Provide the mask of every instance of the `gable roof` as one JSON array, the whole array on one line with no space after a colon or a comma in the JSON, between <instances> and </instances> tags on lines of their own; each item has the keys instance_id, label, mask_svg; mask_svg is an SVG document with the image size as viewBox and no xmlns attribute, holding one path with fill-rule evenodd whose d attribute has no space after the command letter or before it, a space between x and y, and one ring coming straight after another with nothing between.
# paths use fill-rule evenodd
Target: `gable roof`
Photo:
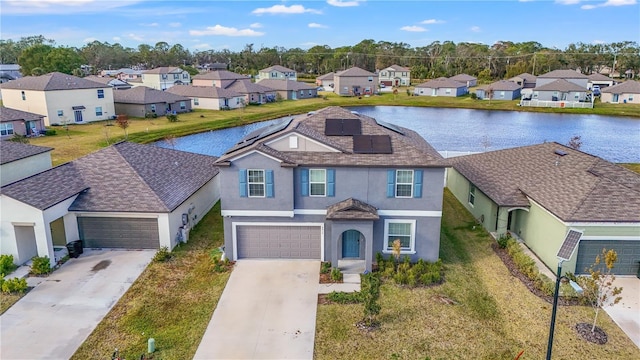
<instances>
[{"instance_id":1,"label":"gable roof","mask_svg":"<svg viewBox=\"0 0 640 360\"><path fill-rule=\"evenodd\" d=\"M146 104L163 103L173 103L181 101L190 101L190 99L184 96L177 95L166 91L162 91L143 86L139 86L133 88L114 91L114 103Z\"/></svg>"},{"instance_id":2,"label":"gable roof","mask_svg":"<svg viewBox=\"0 0 640 360\"><path fill-rule=\"evenodd\" d=\"M604 93L609 93L620 94L625 93L640 94L640 82L633 80L629 80L612 86L605 87L600 91Z\"/></svg>"},{"instance_id":3,"label":"gable roof","mask_svg":"<svg viewBox=\"0 0 640 360\"><path fill-rule=\"evenodd\" d=\"M525 80L525 82L531 82L535 83L537 77L531 74L524 72L526 73L522 73L507 80L513 81L517 79L518 78Z\"/></svg>"},{"instance_id":4,"label":"gable roof","mask_svg":"<svg viewBox=\"0 0 640 360\"><path fill-rule=\"evenodd\" d=\"M19 120L30 121L35 121L43 119L45 117L42 115L33 113L15 109L9 108L0 105L0 122L7 122Z\"/></svg>"},{"instance_id":5,"label":"gable roof","mask_svg":"<svg viewBox=\"0 0 640 360\"><path fill-rule=\"evenodd\" d=\"M276 90L284 90L288 91L291 90L295 91L300 90L313 90L317 88L315 86L311 86L304 82L294 81L290 80L286 81L274 79L264 79L259 82L259 84Z\"/></svg>"},{"instance_id":6,"label":"gable roof","mask_svg":"<svg viewBox=\"0 0 640 360\"><path fill-rule=\"evenodd\" d=\"M331 220L378 220L379 216L375 207L357 199L349 198L332 205L327 208L327 212L326 219Z\"/></svg>"},{"instance_id":7,"label":"gable roof","mask_svg":"<svg viewBox=\"0 0 640 360\"><path fill-rule=\"evenodd\" d=\"M466 87L466 84L461 82L446 78L437 78L415 86L417 88L457 88Z\"/></svg>"},{"instance_id":8,"label":"gable roof","mask_svg":"<svg viewBox=\"0 0 640 360\"><path fill-rule=\"evenodd\" d=\"M75 195L79 195L68 209L72 211L101 212L171 212L203 186L218 173L214 157L161 148L151 145L144 145L127 142L121 142L78 159L0 188L1 193L39 209L44 210Z\"/></svg>"},{"instance_id":9,"label":"gable roof","mask_svg":"<svg viewBox=\"0 0 640 360\"><path fill-rule=\"evenodd\" d=\"M3 141L0 147L0 165L2 165L47 152L52 151L54 148L38 146L29 144L18 143L11 141ZM2 111L4 117L4 110L8 108L3 107Z\"/></svg>"},{"instance_id":10,"label":"gable roof","mask_svg":"<svg viewBox=\"0 0 640 360\"><path fill-rule=\"evenodd\" d=\"M316 78L319 80L333 80L334 78L335 72L332 72L325 74L318 77Z\"/></svg>"},{"instance_id":11,"label":"gable roof","mask_svg":"<svg viewBox=\"0 0 640 360\"><path fill-rule=\"evenodd\" d=\"M412 130L398 126L382 125L373 118L360 114L355 113L343 108L334 106L297 116L291 119L288 124L271 133L262 129L250 134L220 157L218 163L222 165L229 165L230 160L237 157L257 150L268 154L282 161L282 166L341 166L364 167L445 167L442 156L418 134ZM331 136L325 135L325 119L358 119L361 124L361 135L388 135L391 143L391 153L354 153L354 141L353 136ZM337 150L332 152L302 151L278 151L266 145L271 141L286 134L300 134ZM260 139L259 133L269 134ZM390 129L394 127L397 131Z\"/></svg>"},{"instance_id":12,"label":"gable roof","mask_svg":"<svg viewBox=\"0 0 640 360\"><path fill-rule=\"evenodd\" d=\"M113 87L132 86L125 81L124 81L117 78L108 77L92 75L90 75L83 78L85 79L97 82L108 85Z\"/></svg>"},{"instance_id":13,"label":"gable roof","mask_svg":"<svg viewBox=\"0 0 640 360\"><path fill-rule=\"evenodd\" d=\"M248 79L242 80L237 80L227 85L225 88L226 89L237 92L241 94L246 94L257 93L261 94L268 93L274 93L275 91L274 89L252 82Z\"/></svg>"},{"instance_id":14,"label":"gable roof","mask_svg":"<svg viewBox=\"0 0 640 360\"><path fill-rule=\"evenodd\" d=\"M185 71L178 67L158 67L153 69L142 71L142 74L159 74L178 73L183 73L181 72Z\"/></svg>"},{"instance_id":15,"label":"gable roof","mask_svg":"<svg viewBox=\"0 0 640 360\"><path fill-rule=\"evenodd\" d=\"M555 142L456 157L447 159L448 163L496 203L500 206L517 207L530 207L529 197L565 222L577 221L582 222L640 222L640 175L624 168L599 158L570 148ZM556 149L567 154L563 156L557 154Z\"/></svg>"},{"instance_id":16,"label":"gable roof","mask_svg":"<svg viewBox=\"0 0 640 360\"><path fill-rule=\"evenodd\" d=\"M477 80L477 78L463 73L464 74L460 74L450 77L449 79L456 81L463 82L465 82L473 80Z\"/></svg>"},{"instance_id":17,"label":"gable roof","mask_svg":"<svg viewBox=\"0 0 640 360\"><path fill-rule=\"evenodd\" d=\"M549 83L536 87L532 90L537 91L561 91L565 92L569 91L580 92L585 92L587 89L576 84L568 81L564 79L559 79Z\"/></svg>"},{"instance_id":18,"label":"gable roof","mask_svg":"<svg viewBox=\"0 0 640 360\"><path fill-rule=\"evenodd\" d=\"M183 85L179 86L174 86L164 91L177 95L186 97L205 98L216 98L214 99L226 98L239 97L244 95L232 90L209 86L202 86Z\"/></svg>"},{"instance_id":19,"label":"gable roof","mask_svg":"<svg viewBox=\"0 0 640 360\"><path fill-rule=\"evenodd\" d=\"M364 77L375 76L377 77L378 75L365 70L358 67L352 67L350 68L342 71L336 72L336 76L347 77Z\"/></svg>"},{"instance_id":20,"label":"gable roof","mask_svg":"<svg viewBox=\"0 0 640 360\"><path fill-rule=\"evenodd\" d=\"M387 67L384 69L382 70L390 70L404 72L409 72L410 70L409 68L403 67L396 64L394 64Z\"/></svg>"},{"instance_id":21,"label":"gable roof","mask_svg":"<svg viewBox=\"0 0 640 360\"><path fill-rule=\"evenodd\" d=\"M259 71L260 72L269 72L273 71L284 72L295 72L295 70L290 69L280 65L274 65L269 67L268 67Z\"/></svg>"},{"instance_id":22,"label":"gable roof","mask_svg":"<svg viewBox=\"0 0 640 360\"><path fill-rule=\"evenodd\" d=\"M521 88L518 84L512 81L504 80L500 80L495 82L488 85L484 85L479 87L478 89L487 90L490 88L495 91L514 91Z\"/></svg>"},{"instance_id":23,"label":"gable roof","mask_svg":"<svg viewBox=\"0 0 640 360\"><path fill-rule=\"evenodd\" d=\"M589 75L588 76L589 81L614 81L614 79L599 73L593 73Z\"/></svg>"},{"instance_id":24,"label":"gable roof","mask_svg":"<svg viewBox=\"0 0 640 360\"><path fill-rule=\"evenodd\" d=\"M38 91L70 90L79 89L91 89L110 88L110 86L97 82L58 72L53 72L39 76L27 76L2 84L3 89L33 90Z\"/></svg>"},{"instance_id":25,"label":"gable roof","mask_svg":"<svg viewBox=\"0 0 640 360\"><path fill-rule=\"evenodd\" d=\"M239 74L226 70L215 70L202 74L194 75L193 79L216 80L228 80L245 79L249 79L249 77L244 75Z\"/></svg>"},{"instance_id":26,"label":"gable roof","mask_svg":"<svg viewBox=\"0 0 640 360\"><path fill-rule=\"evenodd\" d=\"M585 75L578 72L574 70L566 69L563 69L559 70L555 70L538 76L538 78L546 78L567 79L585 79L589 78Z\"/></svg>"}]
</instances>

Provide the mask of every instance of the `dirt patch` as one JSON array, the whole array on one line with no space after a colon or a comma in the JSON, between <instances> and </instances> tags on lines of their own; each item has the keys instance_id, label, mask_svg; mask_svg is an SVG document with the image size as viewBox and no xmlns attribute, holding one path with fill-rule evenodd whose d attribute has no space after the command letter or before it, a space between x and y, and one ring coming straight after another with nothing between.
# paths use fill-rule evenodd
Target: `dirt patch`
<instances>
[{"instance_id":1,"label":"dirt patch","mask_svg":"<svg viewBox=\"0 0 640 360\"><path fill-rule=\"evenodd\" d=\"M318 297L318 304L321 305L326 305L334 303L328 299L326 294L319 294Z\"/></svg>"},{"instance_id":2,"label":"dirt patch","mask_svg":"<svg viewBox=\"0 0 640 360\"><path fill-rule=\"evenodd\" d=\"M606 332L601 328L596 326L592 333L592 324L586 323L579 323L574 327L578 333L584 339L588 341L599 345L603 345L607 343L608 339Z\"/></svg>"},{"instance_id":3,"label":"dirt patch","mask_svg":"<svg viewBox=\"0 0 640 360\"><path fill-rule=\"evenodd\" d=\"M335 281L331 278L331 274L329 273L320 273L319 283L321 284L338 283L343 283L343 280Z\"/></svg>"},{"instance_id":4,"label":"dirt patch","mask_svg":"<svg viewBox=\"0 0 640 360\"><path fill-rule=\"evenodd\" d=\"M449 305L456 305L459 304L455 301L446 296L442 295L435 295L434 294L433 299L441 303Z\"/></svg>"},{"instance_id":5,"label":"dirt patch","mask_svg":"<svg viewBox=\"0 0 640 360\"><path fill-rule=\"evenodd\" d=\"M365 321L360 321L355 324L355 325L359 330L367 333L370 332L374 331L380 328L380 323L378 322L374 322L370 325L366 324Z\"/></svg>"},{"instance_id":6,"label":"dirt patch","mask_svg":"<svg viewBox=\"0 0 640 360\"><path fill-rule=\"evenodd\" d=\"M111 264L111 260L102 260L92 267L91 271L97 272L106 268Z\"/></svg>"}]
</instances>

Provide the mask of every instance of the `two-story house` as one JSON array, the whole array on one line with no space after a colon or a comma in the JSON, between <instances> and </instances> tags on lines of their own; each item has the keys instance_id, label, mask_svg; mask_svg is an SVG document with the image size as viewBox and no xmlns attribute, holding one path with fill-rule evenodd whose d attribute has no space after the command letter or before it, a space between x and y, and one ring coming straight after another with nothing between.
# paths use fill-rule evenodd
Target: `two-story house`
<instances>
[{"instance_id":1,"label":"two-story house","mask_svg":"<svg viewBox=\"0 0 640 360\"><path fill-rule=\"evenodd\" d=\"M290 80L297 81L297 75L296 71L279 65L274 65L260 70L258 76L257 82L264 80Z\"/></svg>"},{"instance_id":2,"label":"two-story house","mask_svg":"<svg viewBox=\"0 0 640 360\"><path fill-rule=\"evenodd\" d=\"M244 95L245 99L245 104L263 104L267 102L275 101L276 97L276 90L259 84L253 83L249 77L226 70L215 70L207 73L194 76L193 81L194 86L211 86L235 92Z\"/></svg>"},{"instance_id":3,"label":"two-story house","mask_svg":"<svg viewBox=\"0 0 640 360\"><path fill-rule=\"evenodd\" d=\"M358 67L353 67L336 73L334 77L334 92L339 95L346 96L357 96L373 94L379 83L378 79L378 75Z\"/></svg>"},{"instance_id":4,"label":"two-story house","mask_svg":"<svg viewBox=\"0 0 640 360\"><path fill-rule=\"evenodd\" d=\"M187 85L191 83L191 78L188 72L178 67L161 67L144 71L143 70L141 79L142 85L158 90L165 90L175 85Z\"/></svg>"},{"instance_id":5,"label":"two-story house","mask_svg":"<svg viewBox=\"0 0 640 360\"><path fill-rule=\"evenodd\" d=\"M113 93L113 88L109 85L58 72L43 75L23 77L3 84L1 89L4 106L15 109L38 114L44 116L45 125L60 125L72 123L82 123L109 119L115 116Z\"/></svg>"},{"instance_id":6,"label":"two-story house","mask_svg":"<svg viewBox=\"0 0 640 360\"><path fill-rule=\"evenodd\" d=\"M293 258L327 260L337 267L340 259L361 259L370 271L375 252L390 254L394 240L400 240L402 256L407 255L414 261L421 259L435 261L438 257L445 165L442 156L414 131L387 123L338 107L330 107L287 119L249 134L219 158L215 165L220 166L221 201L224 220L225 252L230 259L255 258Z\"/></svg>"},{"instance_id":7,"label":"two-story house","mask_svg":"<svg viewBox=\"0 0 640 360\"><path fill-rule=\"evenodd\" d=\"M411 78L410 75L410 69L408 68L397 65L394 64L386 68L379 71L379 84L387 86L409 86Z\"/></svg>"}]
</instances>

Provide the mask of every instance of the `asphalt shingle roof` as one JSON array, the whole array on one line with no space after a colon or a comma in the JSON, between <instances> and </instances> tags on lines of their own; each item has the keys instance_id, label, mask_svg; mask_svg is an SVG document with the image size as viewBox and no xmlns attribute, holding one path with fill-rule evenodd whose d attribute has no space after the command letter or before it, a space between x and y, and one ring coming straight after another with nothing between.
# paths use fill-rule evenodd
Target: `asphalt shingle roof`
<instances>
[{"instance_id":1,"label":"asphalt shingle roof","mask_svg":"<svg viewBox=\"0 0 640 360\"><path fill-rule=\"evenodd\" d=\"M437 78L415 86L417 88L457 88L466 87L466 84L461 82L445 78Z\"/></svg>"},{"instance_id":2,"label":"asphalt shingle roof","mask_svg":"<svg viewBox=\"0 0 640 360\"><path fill-rule=\"evenodd\" d=\"M568 81L564 79L559 79L543 85L538 87L534 88L534 91L560 91L564 92L569 91L581 92L585 92L587 89L576 84Z\"/></svg>"},{"instance_id":3,"label":"asphalt shingle roof","mask_svg":"<svg viewBox=\"0 0 640 360\"><path fill-rule=\"evenodd\" d=\"M602 89L601 92L608 93L620 94L625 93L640 94L640 81L629 80L612 86L610 86Z\"/></svg>"},{"instance_id":4,"label":"asphalt shingle roof","mask_svg":"<svg viewBox=\"0 0 640 360\"><path fill-rule=\"evenodd\" d=\"M209 86L200 86L183 85L179 86L173 86L165 91L176 95L188 97L205 98L229 98L242 96L242 94L232 90Z\"/></svg>"},{"instance_id":5,"label":"asphalt shingle roof","mask_svg":"<svg viewBox=\"0 0 640 360\"><path fill-rule=\"evenodd\" d=\"M326 219L333 220L378 220L379 216L375 207L357 199L349 198L332 205L327 208L327 212Z\"/></svg>"},{"instance_id":6,"label":"asphalt shingle roof","mask_svg":"<svg viewBox=\"0 0 640 360\"><path fill-rule=\"evenodd\" d=\"M184 96L177 95L173 93L154 89L144 86L140 86L129 89L115 90L114 92L114 103L146 104L163 103L173 103L181 101L190 101L190 99Z\"/></svg>"},{"instance_id":7,"label":"asphalt shingle roof","mask_svg":"<svg viewBox=\"0 0 640 360\"><path fill-rule=\"evenodd\" d=\"M389 69L395 71L406 72L410 71L410 69L405 67L403 67L399 65L393 64L386 68L385 69L385 70Z\"/></svg>"},{"instance_id":8,"label":"asphalt shingle roof","mask_svg":"<svg viewBox=\"0 0 640 360\"><path fill-rule=\"evenodd\" d=\"M178 73L182 73L183 71L181 68L177 67L159 67L153 69L142 71L142 74L159 74Z\"/></svg>"},{"instance_id":9,"label":"asphalt shingle roof","mask_svg":"<svg viewBox=\"0 0 640 360\"><path fill-rule=\"evenodd\" d=\"M249 79L249 77L226 70L215 70L202 74L194 75L193 79L216 80L228 80L245 79Z\"/></svg>"},{"instance_id":10,"label":"asphalt shingle roof","mask_svg":"<svg viewBox=\"0 0 640 360\"><path fill-rule=\"evenodd\" d=\"M335 75L335 72L332 72L325 74L318 77L316 78L319 80L333 80Z\"/></svg>"},{"instance_id":11,"label":"asphalt shingle roof","mask_svg":"<svg viewBox=\"0 0 640 360\"><path fill-rule=\"evenodd\" d=\"M490 88L494 90L495 91L512 91L522 88L516 83L511 81L505 80L500 80L490 84L479 87L479 89L487 90Z\"/></svg>"},{"instance_id":12,"label":"asphalt shingle roof","mask_svg":"<svg viewBox=\"0 0 640 360\"><path fill-rule=\"evenodd\" d=\"M122 142L75 160L1 188L3 194L40 209L45 209L73 196L79 194L68 210L74 211L99 212L171 212L214 177L218 172L214 157L161 148L156 146Z\"/></svg>"},{"instance_id":13,"label":"asphalt shingle roof","mask_svg":"<svg viewBox=\"0 0 640 360\"><path fill-rule=\"evenodd\" d=\"M485 194L500 206L515 206L530 207L528 197L564 221L593 222L640 222L640 174L631 171L597 157L570 148L554 142L541 144L450 158L446 161ZM563 156L554 153L557 149L567 154Z\"/></svg>"},{"instance_id":14,"label":"asphalt shingle roof","mask_svg":"<svg viewBox=\"0 0 640 360\"><path fill-rule=\"evenodd\" d=\"M403 134L396 132L378 124L375 119L359 114L355 114L346 109L338 107L328 107L320 110L295 117L286 128L269 135L247 146L242 147L238 146L234 147L219 158L219 164L226 164L230 159L253 150L259 150L270 149L270 155L282 160L288 165L293 164L308 166L344 166L367 167L442 167L446 166L441 155L417 133L407 128L397 127ZM353 136L325 136L325 122L327 118L360 119L362 135L389 135L393 152L389 154L362 154L353 152ZM294 151L276 151L265 144L275 138L291 132L298 133L334 148L338 152Z\"/></svg>"},{"instance_id":15,"label":"asphalt shingle roof","mask_svg":"<svg viewBox=\"0 0 640 360\"><path fill-rule=\"evenodd\" d=\"M450 79L456 81L461 82L465 82L473 80L477 80L477 78L463 73L464 74L460 74L450 77Z\"/></svg>"},{"instance_id":16,"label":"asphalt shingle roof","mask_svg":"<svg viewBox=\"0 0 640 360\"><path fill-rule=\"evenodd\" d=\"M291 90L295 91L300 90L313 90L317 87L308 85L307 83L289 80L266 79L260 81L259 84L275 90Z\"/></svg>"},{"instance_id":17,"label":"asphalt shingle roof","mask_svg":"<svg viewBox=\"0 0 640 360\"><path fill-rule=\"evenodd\" d=\"M44 118L44 116L37 114L20 110L9 108L0 105L0 122L6 122L19 120L30 121L39 120Z\"/></svg>"},{"instance_id":18,"label":"asphalt shingle roof","mask_svg":"<svg viewBox=\"0 0 640 360\"><path fill-rule=\"evenodd\" d=\"M609 77L599 73L595 73L588 75L589 82L590 81L613 81L613 79Z\"/></svg>"},{"instance_id":19,"label":"asphalt shingle roof","mask_svg":"<svg viewBox=\"0 0 640 360\"><path fill-rule=\"evenodd\" d=\"M66 74L55 72L39 76L27 76L2 84L2 89L13 89L26 90L47 91L60 90L109 88L109 86L101 83Z\"/></svg>"},{"instance_id":20,"label":"asphalt shingle roof","mask_svg":"<svg viewBox=\"0 0 640 360\"><path fill-rule=\"evenodd\" d=\"M562 70L556 70L537 76L540 78L546 78L567 79L585 79L589 78L585 75L578 72L574 70L566 69Z\"/></svg>"},{"instance_id":21,"label":"asphalt shingle roof","mask_svg":"<svg viewBox=\"0 0 640 360\"><path fill-rule=\"evenodd\" d=\"M20 143L9 141L2 141L0 144L0 165L2 165L46 152L52 151L53 148Z\"/></svg>"},{"instance_id":22,"label":"asphalt shingle roof","mask_svg":"<svg viewBox=\"0 0 640 360\"><path fill-rule=\"evenodd\" d=\"M377 76L377 74L372 73L368 71L358 67L352 67L350 68L336 73L337 76L346 77L362 77Z\"/></svg>"},{"instance_id":23,"label":"asphalt shingle roof","mask_svg":"<svg viewBox=\"0 0 640 360\"><path fill-rule=\"evenodd\" d=\"M274 89L252 82L248 78L243 80L237 80L226 86L225 89L234 91L243 94L258 93L262 94L267 93L274 93L275 91Z\"/></svg>"},{"instance_id":24,"label":"asphalt shingle roof","mask_svg":"<svg viewBox=\"0 0 640 360\"><path fill-rule=\"evenodd\" d=\"M274 65L261 70L259 71L262 72L268 72L272 71L285 72L296 72L293 70L280 65Z\"/></svg>"},{"instance_id":25,"label":"asphalt shingle roof","mask_svg":"<svg viewBox=\"0 0 640 360\"><path fill-rule=\"evenodd\" d=\"M531 74L527 73L522 73L518 75L507 80L513 81L517 79L515 78L519 78L525 80L525 82L531 82L535 83L537 77Z\"/></svg>"}]
</instances>

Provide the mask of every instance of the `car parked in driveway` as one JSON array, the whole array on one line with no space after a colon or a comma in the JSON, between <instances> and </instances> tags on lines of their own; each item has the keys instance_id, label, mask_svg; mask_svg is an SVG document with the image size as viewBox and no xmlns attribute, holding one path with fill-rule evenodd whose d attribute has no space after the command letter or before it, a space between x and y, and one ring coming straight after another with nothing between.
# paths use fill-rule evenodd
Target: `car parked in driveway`
<instances>
[{"instance_id":1,"label":"car parked in driveway","mask_svg":"<svg viewBox=\"0 0 640 360\"><path fill-rule=\"evenodd\" d=\"M601 94L601 90L599 85L593 85L592 90L592 94L593 92L594 96L600 96Z\"/></svg>"}]
</instances>

